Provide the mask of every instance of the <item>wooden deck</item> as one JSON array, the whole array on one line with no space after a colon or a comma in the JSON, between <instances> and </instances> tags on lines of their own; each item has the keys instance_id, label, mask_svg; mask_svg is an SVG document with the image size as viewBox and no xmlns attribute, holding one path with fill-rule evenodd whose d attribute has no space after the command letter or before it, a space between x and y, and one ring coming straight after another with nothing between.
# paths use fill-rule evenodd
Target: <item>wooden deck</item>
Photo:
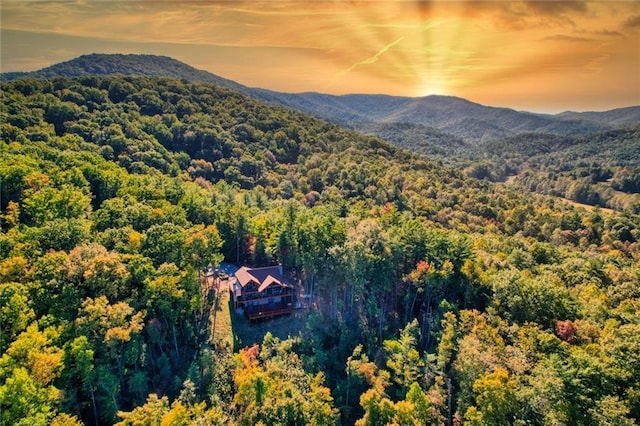
<instances>
[{"instance_id":1,"label":"wooden deck","mask_svg":"<svg viewBox=\"0 0 640 426\"><path fill-rule=\"evenodd\" d=\"M283 302L279 303L273 304L268 304L253 306L249 306L244 309L245 313L249 319L249 320L253 320L263 318L269 318L278 316L287 315L292 313L294 308L293 303L288 303Z\"/></svg>"}]
</instances>

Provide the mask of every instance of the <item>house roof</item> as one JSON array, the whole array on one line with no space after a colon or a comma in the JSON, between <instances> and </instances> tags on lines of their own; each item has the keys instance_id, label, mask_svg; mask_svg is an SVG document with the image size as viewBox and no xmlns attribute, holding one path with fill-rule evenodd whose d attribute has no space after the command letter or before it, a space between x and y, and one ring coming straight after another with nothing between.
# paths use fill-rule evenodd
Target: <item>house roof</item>
<instances>
[{"instance_id":1,"label":"house roof","mask_svg":"<svg viewBox=\"0 0 640 426\"><path fill-rule=\"evenodd\" d=\"M274 283L283 287L293 288L293 286L287 282L281 274L279 266L270 266L272 267L254 268L241 267L235 274L236 279L243 289L248 283L252 282L256 283L258 287L258 292L262 292L270 285Z\"/></svg>"},{"instance_id":2,"label":"house roof","mask_svg":"<svg viewBox=\"0 0 640 426\"><path fill-rule=\"evenodd\" d=\"M242 288L238 282L237 278L232 277L232 278L228 280L229 289L233 294L234 301L240 297L242 293Z\"/></svg>"}]
</instances>

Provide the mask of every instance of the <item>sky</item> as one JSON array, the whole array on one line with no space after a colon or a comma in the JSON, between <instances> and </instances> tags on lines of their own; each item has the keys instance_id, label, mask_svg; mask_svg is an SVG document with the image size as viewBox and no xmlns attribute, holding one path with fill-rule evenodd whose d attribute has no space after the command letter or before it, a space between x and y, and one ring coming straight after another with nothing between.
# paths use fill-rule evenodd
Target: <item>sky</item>
<instances>
[{"instance_id":1,"label":"sky","mask_svg":"<svg viewBox=\"0 0 640 426\"><path fill-rule=\"evenodd\" d=\"M640 1L411 1L198 1L1 1L0 66L1 72L35 70L88 53L139 53L165 55L248 86L287 92L374 93L407 96L446 95L462 97L481 104L541 112L605 110L640 104Z\"/></svg>"}]
</instances>

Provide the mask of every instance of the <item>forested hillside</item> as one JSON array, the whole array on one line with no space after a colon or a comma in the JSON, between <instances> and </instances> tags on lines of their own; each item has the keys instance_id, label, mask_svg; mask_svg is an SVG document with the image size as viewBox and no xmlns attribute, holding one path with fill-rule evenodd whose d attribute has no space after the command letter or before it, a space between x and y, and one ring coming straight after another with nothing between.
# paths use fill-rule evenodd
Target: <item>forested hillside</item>
<instances>
[{"instance_id":1,"label":"forested hillside","mask_svg":"<svg viewBox=\"0 0 640 426\"><path fill-rule=\"evenodd\" d=\"M0 418L2 424L292 424L394 424L547 425L634 424L640 413L640 217L631 210L621 213L578 209L553 197L526 193L516 187L475 179L377 139L258 101L225 88L164 78L83 76L78 78L24 79L2 84L0 171L1 222L0 247ZM203 267L223 261L259 266L281 263L289 276L300 281L314 298L304 330L283 340L269 334L254 346L234 348L211 335L208 313L211 306L199 279Z\"/></svg>"},{"instance_id":2,"label":"forested hillside","mask_svg":"<svg viewBox=\"0 0 640 426\"><path fill-rule=\"evenodd\" d=\"M90 75L103 76L115 76L120 75L158 77L163 77L202 83L213 84L237 90L249 90L245 86L206 71L200 70L170 57L153 55L133 54L88 54L32 72L11 72L2 74L3 80L9 80L31 78L77 77Z\"/></svg>"},{"instance_id":3,"label":"forested hillside","mask_svg":"<svg viewBox=\"0 0 640 426\"><path fill-rule=\"evenodd\" d=\"M354 94L339 96L320 93L283 93L261 88L252 88L164 56L128 54L88 54L29 73L5 73L1 75L2 79L72 77L91 75L113 76L117 75L167 77L186 80L190 82L214 84L233 89L269 103L286 107L364 131L380 128L386 133L386 125L414 126L416 134L411 137L411 144L418 147L422 142L422 132L425 128L433 128L464 140L468 143L477 144L531 132L565 135L582 134L636 124L640 122L640 106L635 106L600 112L565 112L557 115L540 114L482 105L460 98L448 96L403 97L386 95ZM385 133L375 133L382 137Z\"/></svg>"},{"instance_id":4,"label":"forested hillside","mask_svg":"<svg viewBox=\"0 0 640 426\"><path fill-rule=\"evenodd\" d=\"M577 136L558 136L547 134L526 134L490 142L480 147L471 148L465 153L458 153L457 165L470 164L466 169L467 174L480 179L485 178L496 181L503 180L510 175L515 176L511 179L525 189L530 191L563 197L580 203L636 213L640 211L640 139L640 124L620 129Z\"/></svg>"}]
</instances>

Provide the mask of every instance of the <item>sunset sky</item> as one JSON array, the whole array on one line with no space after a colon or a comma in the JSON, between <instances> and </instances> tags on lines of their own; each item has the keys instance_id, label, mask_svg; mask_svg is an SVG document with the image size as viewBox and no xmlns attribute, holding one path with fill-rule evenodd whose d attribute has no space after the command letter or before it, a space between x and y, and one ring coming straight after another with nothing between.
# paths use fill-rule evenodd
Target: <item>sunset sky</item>
<instances>
[{"instance_id":1,"label":"sunset sky","mask_svg":"<svg viewBox=\"0 0 640 426\"><path fill-rule=\"evenodd\" d=\"M288 92L314 91L337 94L352 93L380 93L409 96L436 94L459 96L482 104L542 112L601 110L640 104L640 2L524 1L436 1L296 2L282 1L260 2L88 1L42 2L1 0L1 71L31 71L87 53L140 53L165 55L247 85Z\"/></svg>"}]
</instances>

